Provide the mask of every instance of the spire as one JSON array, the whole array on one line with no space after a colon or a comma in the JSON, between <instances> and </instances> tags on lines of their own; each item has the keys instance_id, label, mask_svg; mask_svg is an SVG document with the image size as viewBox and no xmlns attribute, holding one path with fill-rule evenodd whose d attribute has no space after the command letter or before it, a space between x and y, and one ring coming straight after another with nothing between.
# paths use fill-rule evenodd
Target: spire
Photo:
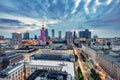
<instances>
[{"instance_id":1,"label":"spire","mask_svg":"<svg viewBox=\"0 0 120 80\"><path fill-rule=\"evenodd\" d=\"M44 28L44 22L42 22L42 28Z\"/></svg>"}]
</instances>

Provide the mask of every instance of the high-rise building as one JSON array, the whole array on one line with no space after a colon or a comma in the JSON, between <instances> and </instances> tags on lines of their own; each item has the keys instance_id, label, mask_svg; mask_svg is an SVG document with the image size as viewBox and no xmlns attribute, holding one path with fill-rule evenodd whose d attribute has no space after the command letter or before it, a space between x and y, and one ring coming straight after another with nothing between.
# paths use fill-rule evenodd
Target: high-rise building
<instances>
[{"instance_id":1,"label":"high-rise building","mask_svg":"<svg viewBox=\"0 0 120 80\"><path fill-rule=\"evenodd\" d=\"M73 34L74 39L76 39L77 38L76 33L76 31L74 31Z\"/></svg>"},{"instance_id":2,"label":"high-rise building","mask_svg":"<svg viewBox=\"0 0 120 80\"><path fill-rule=\"evenodd\" d=\"M35 34L34 39L37 40L37 35L36 36Z\"/></svg>"},{"instance_id":3,"label":"high-rise building","mask_svg":"<svg viewBox=\"0 0 120 80\"><path fill-rule=\"evenodd\" d=\"M93 35L93 39L97 39L99 37L97 35Z\"/></svg>"},{"instance_id":4,"label":"high-rise building","mask_svg":"<svg viewBox=\"0 0 120 80\"><path fill-rule=\"evenodd\" d=\"M50 30L52 31L52 38L55 38L55 30L54 29Z\"/></svg>"},{"instance_id":5,"label":"high-rise building","mask_svg":"<svg viewBox=\"0 0 120 80\"><path fill-rule=\"evenodd\" d=\"M90 33L89 29L85 29L85 31L79 31L79 38L91 38L91 31Z\"/></svg>"},{"instance_id":6,"label":"high-rise building","mask_svg":"<svg viewBox=\"0 0 120 80\"><path fill-rule=\"evenodd\" d=\"M29 40L29 32L25 32L23 35L23 39L28 40Z\"/></svg>"},{"instance_id":7,"label":"high-rise building","mask_svg":"<svg viewBox=\"0 0 120 80\"><path fill-rule=\"evenodd\" d=\"M21 46L22 48L22 34L20 33L12 33L12 43L13 45L17 45L19 49Z\"/></svg>"},{"instance_id":8,"label":"high-rise building","mask_svg":"<svg viewBox=\"0 0 120 80\"><path fill-rule=\"evenodd\" d=\"M72 32L68 31L67 31L65 35L66 41L67 39L67 44L72 44Z\"/></svg>"},{"instance_id":9,"label":"high-rise building","mask_svg":"<svg viewBox=\"0 0 120 80\"><path fill-rule=\"evenodd\" d=\"M0 40L4 40L4 36L2 35L0 35Z\"/></svg>"},{"instance_id":10,"label":"high-rise building","mask_svg":"<svg viewBox=\"0 0 120 80\"><path fill-rule=\"evenodd\" d=\"M45 35L47 41L49 39L48 30L49 29L45 29Z\"/></svg>"},{"instance_id":11,"label":"high-rise building","mask_svg":"<svg viewBox=\"0 0 120 80\"><path fill-rule=\"evenodd\" d=\"M59 39L61 39L61 31L58 31Z\"/></svg>"},{"instance_id":12,"label":"high-rise building","mask_svg":"<svg viewBox=\"0 0 120 80\"><path fill-rule=\"evenodd\" d=\"M39 41L42 40L40 41L45 41L46 40L45 35L44 24L42 24L42 29L40 30L41 34L41 36L39 36Z\"/></svg>"}]
</instances>

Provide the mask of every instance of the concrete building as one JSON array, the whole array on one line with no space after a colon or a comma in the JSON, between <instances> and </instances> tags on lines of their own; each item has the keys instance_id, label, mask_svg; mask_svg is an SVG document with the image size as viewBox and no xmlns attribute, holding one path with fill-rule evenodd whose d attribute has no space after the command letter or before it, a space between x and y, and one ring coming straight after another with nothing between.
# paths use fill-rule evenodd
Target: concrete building
<instances>
[{"instance_id":1,"label":"concrete building","mask_svg":"<svg viewBox=\"0 0 120 80\"><path fill-rule=\"evenodd\" d=\"M115 55L111 54L115 52L111 52L110 56L109 54L105 54L101 56L100 56L99 60L99 64L104 71L105 71L106 75L108 75L112 78L111 79L115 80L119 80L120 78L120 56L113 54ZM119 55L120 55L120 54L119 53Z\"/></svg>"},{"instance_id":2,"label":"concrete building","mask_svg":"<svg viewBox=\"0 0 120 80\"><path fill-rule=\"evenodd\" d=\"M48 70L42 70L38 69L40 70L36 70L32 73L33 74L29 76L26 80L72 80L67 77L67 74L68 76L67 72L60 71Z\"/></svg>"},{"instance_id":3,"label":"concrete building","mask_svg":"<svg viewBox=\"0 0 120 80\"><path fill-rule=\"evenodd\" d=\"M116 37L116 38L111 39L111 44L114 45L120 45L120 37Z\"/></svg>"},{"instance_id":4,"label":"concrete building","mask_svg":"<svg viewBox=\"0 0 120 80\"><path fill-rule=\"evenodd\" d=\"M18 62L23 60L23 55L21 54L19 54L14 51L8 51L2 54L0 54L0 58L2 59L2 69L4 69L9 66L13 65Z\"/></svg>"},{"instance_id":5,"label":"concrete building","mask_svg":"<svg viewBox=\"0 0 120 80\"><path fill-rule=\"evenodd\" d=\"M77 38L76 31L75 32L74 30L73 35L74 40Z\"/></svg>"},{"instance_id":6,"label":"concrete building","mask_svg":"<svg viewBox=\"0 0 120 80\"><path fill-rule=\"evenodd\" d=\"M92 47L86 45L82 45L82 50L84 53L93 64L95 67L96 63L100 62L99 61L99 55L100 57L103 53L103 51L101 51L98 49L96 49Z\"/></svg>"},{"instance_id":7,"label":"concrete building","mask_svg":"<svg viewBox=\"0 0 120 80\"><path fill-rule=\"evenodd\" d=\"M46 41L45 34L44 24L42 24L42 29L40 30L41 36L39 36L39 42L42 41L42 42Z\"/></svg>"},{"instance_id":8,"label":"concrete building","mask_svg":"<svg viewBox=\"0 0 120 80\"><path fill-rule=\"evenodd\" d=\"M22 37L21 33L12 33L12 43L13 45L17 45L19 49L21 46L22 48Z\"/></svg>"},{"instance_id":9,"label":"concrete building","mask_svg":"<svg viewBox=\"0 0 120 80\"><path fill-rule=\"evenodd\" d=\"M51 53L39 53L41 54L36 54L31 56L30 59L33 60L50 60L61 61L65 61L74 62L75 60L75 56L72 54L64 54L60 53L62 54L58 53L59 54Z\"/></svg>"},{"instance_id":10,"label":"concrete building","mask_svg":"<svg viewBox=\"0 0 120 80\"><path fill-rule=\"evenodd\" d=\"M2 35L0 35L0 40L4 40L4 36Z\"/></svg>"},{"instance_id":11,"label":"concrete building","mask_svg":"<svg viewBox=\"0 0 120 80\"><path fill-rule=\"evenodd\" d=\"M99 64L99 68L101 71L103 76L103 73L108 79L115 80L119 80L120 78L120 74L119 76L120 72L120 51L109 51L109 55L108 53L105 53L101 51L98 50L100 49L95 49L94 47L90 47L88 46L82 45L82 49L84 53L88 58L91 62L92 60L93 65L96 66L98 65L96 64Z\"/></svg>"},{"instance_id":12,"label":"concrete building","mask_svg":"<svg viewBox=\"0 0 120 80\"><path fill-rule=\"evenodd\" d=\"M29 32L25 32L23 35L23 39L25 40L29 40Z\"/></svg>"},{"instance_id":13,"label":"concrete building","mask_svg":"<svg viewBox=\"0 0 120 80\"><path fill-rule=\"evenodd\" d=\"M0 59L0 70L4 69L1 67L3 67L2 64L2 59Z\"/></svg>"},{"instance_id":14,"label":"concrete building","mask_svg":"<svg viewBox=\"0 0 120 80\"><path fill-rule=\"evenodd\" d=\"M43 70L47 70L60 71L64 71L62 72L66 71L68 75L66 76L70 79L68 80L75 80L75 73L74 69L75 71L74 67L74 63L73 62L61 61L46 60L31 60L30 62L26 63L26 75L27 77L31 75L35 70L39 70L39 69Z\"/></svg>"},{"instance_id":15,"label":"concrete building","mask_svg":"<svg viewBox=\"0 0 120 80\"><path fill-rule=\"evenodd\" d=\"M65 39L67 40L67 44L70 45L71 45L73 40L72 33L73 32L67 31L65 35Z\"/></svg>"},{"instance_id":16,"label":"concrete building","mask_svg":"<svg viewBox=\"0 0 120 80\"><path fill-rule=\"evenodd\" d=\"M55 30L53 29L51 30L52 34L52 38L55 38Z\"/></svg>"},{"instance_id":17,"label":"concrete building","mask_svg":"<svg viewBox=\"0 0 120 80\"><path fill-rule=\"evenodd\" d=\"M34 37L35 41L36 40L38 39L36 34Z\"/></svg>"},{"instance_id":18,"label":"concrete building","mask_svg":"<svg viewBox=\"0 0 120 80\"><path fill-rule=\"evenodd\" d=\"M58 36L59 34L58 38L61 39L62 38L62 34L61 31L58 31Z\"/></svg>"},{"instance_id":19,"label":"concrete building","mask_svg":"<svg viewBox=\"0 0 120 80\"><path fill-rule=\"evenodd\" d=\"M1 79L0 80L5 80L3 79L10 80L24 80L24 73L23 75L24 69L24 65L22 63L18 63L5 69L1 71L0 72L0 77Z\"/></svg>"},{"instance_id":20,"label":"concrete building","mask_svg":"<svg viewBox=\"0 0 120 80\"><path fill-rule=\"evenodd\" d=\"M45 35L47 41L49 38L48 29L45 29Z\"/></svg>"}]
</instances>

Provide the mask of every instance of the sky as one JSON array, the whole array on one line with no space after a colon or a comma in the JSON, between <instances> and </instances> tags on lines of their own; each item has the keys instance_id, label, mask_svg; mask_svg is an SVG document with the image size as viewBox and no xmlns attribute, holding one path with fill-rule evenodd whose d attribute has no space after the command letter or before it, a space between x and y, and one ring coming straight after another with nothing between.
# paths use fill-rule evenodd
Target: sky
<instances>
[{"instance_id":1,"label":"sky","mask_svg":"<svg viewBox=\"0 0 120 80\"><path fill-rule=\"evenodd\" d=\"M30 32L30 37L34 37L34 35L40 35L40 30L43 22L46 29L47 28L49 31L49 36L51 33L51 29L55 29L56 37L58 36L58 31L61 30L62 32L62 36L64 36L66 30L67 31L74 31L74 29L77 33L82 30L86 29L90 29L91 32L92 30L92 35L98 35L98 37L120 37L120 0L0 0L0 35L4 35L7 38L13 37L11 35L12 32L19 32L23 33L27 31Z\"/></svg>"}]
</instances>

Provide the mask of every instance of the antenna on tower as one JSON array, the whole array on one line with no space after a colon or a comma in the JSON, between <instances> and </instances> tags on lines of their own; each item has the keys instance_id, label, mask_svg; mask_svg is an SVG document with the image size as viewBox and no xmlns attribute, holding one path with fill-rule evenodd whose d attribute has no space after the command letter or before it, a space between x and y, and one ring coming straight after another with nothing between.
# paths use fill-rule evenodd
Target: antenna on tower
<instances>
[{"instance_id":1,"label":"antenna on tower","mask_svg":"<svg viewBox=\"0 0 120 80\"><path fill-rule=\"evenodd\" d=\"M42 22L42 28L44 28L44 22Z\"/></svg>"}]
</instances>

